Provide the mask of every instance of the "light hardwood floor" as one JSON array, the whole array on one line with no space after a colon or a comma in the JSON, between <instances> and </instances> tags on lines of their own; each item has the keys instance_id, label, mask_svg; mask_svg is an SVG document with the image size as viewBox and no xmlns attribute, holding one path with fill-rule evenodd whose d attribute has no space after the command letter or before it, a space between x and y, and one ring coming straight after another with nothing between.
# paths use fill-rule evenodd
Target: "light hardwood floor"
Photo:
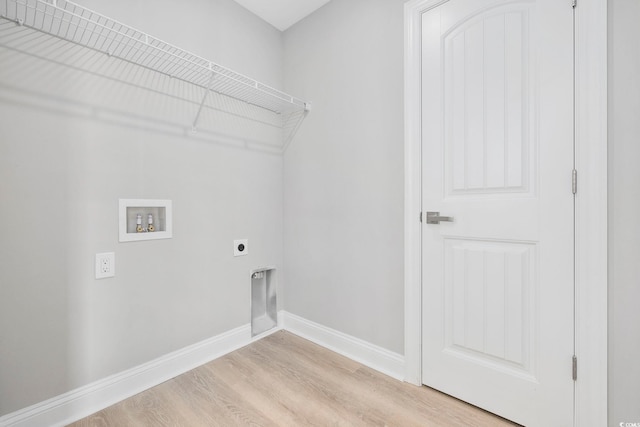
<instances>
[{"instance_id":1,"label":"light hardwood floor","mask_svg":"<svg viewBox=\"0 0 640 427\"><path fill-rule=\"evenodd\" d=\"M281 331L101 411L71 425L75 427L94 426L369 426L394 426L491 427L516 425L427 387L418 387L395 380L353 361L287 332Z\"/></svg>"}]
</instances>

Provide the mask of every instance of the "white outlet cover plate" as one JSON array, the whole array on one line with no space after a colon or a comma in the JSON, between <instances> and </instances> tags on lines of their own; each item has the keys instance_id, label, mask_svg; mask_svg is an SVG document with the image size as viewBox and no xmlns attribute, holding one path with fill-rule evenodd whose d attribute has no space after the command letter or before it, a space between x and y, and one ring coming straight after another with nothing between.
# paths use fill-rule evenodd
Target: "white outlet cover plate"
<instances>
[{"instance_id":1,"label":"white outlet cover plate","mask_svg":"<svg viewBox=\"0 0 640 427\"><path fill-rule=\"evenodd\" d=\"M106 278L115 276L115 253L110 252L108 253L100 253L96 254L95 261L95 278L98 279Z\"/></svg>"},{"instance_id":2,"label":"white outlet cover plate","mask_svg":"<svg viewBox=\"0 0 640 427\"><path fill-rule=\"evenodd\" d=\"M234 240L234 257L247 255L248 253L248 239L240 239L238 240ZM243 245L245 249L241 250L239 249L240 245Z\"/></svg>"}]
</instances>

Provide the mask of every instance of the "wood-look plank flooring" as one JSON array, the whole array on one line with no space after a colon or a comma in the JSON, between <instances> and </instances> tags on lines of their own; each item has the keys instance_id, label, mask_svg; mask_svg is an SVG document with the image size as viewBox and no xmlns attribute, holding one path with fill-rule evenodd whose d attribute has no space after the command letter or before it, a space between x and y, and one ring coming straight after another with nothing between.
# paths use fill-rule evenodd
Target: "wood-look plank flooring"
<instances>
[{"instance_id":1,"label":"wood-look plank flooring","mask_svg":"<svg viewBox=\"0 0 640 427\"><path fill-rule=\"evenodd\" d=\"M503 419L427 387L418 387L398 381L285 331L280 331L229 354L76 422L72 427L99 426L190 426L391 426L494 427L515 425Z\"/></svg>"}]
</instances>

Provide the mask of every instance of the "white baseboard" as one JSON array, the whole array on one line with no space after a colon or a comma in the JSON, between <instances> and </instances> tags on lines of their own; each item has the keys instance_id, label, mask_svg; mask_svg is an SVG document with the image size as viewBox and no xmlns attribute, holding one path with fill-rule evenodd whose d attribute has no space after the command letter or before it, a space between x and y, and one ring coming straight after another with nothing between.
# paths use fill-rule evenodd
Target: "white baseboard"
<instances>
[{"instance_id":1,"label":"white baseboard","mask_svg":"<svg viewBox=\"0 0 640 427\"><path fill-rule=\"evenodd\" d=\"M279 317L279 323L283 329L351 359L396 379L404 381L405 367L403 356L365 341L305 319L282 310Z\"/></svg>"},{"instance_id":2,"label":"white baseboard","mask_svg":"<svg viewBox=\"0 0 640 427\"><path fill-rule=\"evenodd\" d=\"M280 330L284 329L401 381L404 375L404 358L400 355L351 336L307 320L282 310L278 315L278 327L252 338L250 325L245 325L163 356L154 360L20 410L0 417L0 427L24 427L63 426L78 420L222 356Z\"/></svg>"},{"instance_id":3,"label":"white baseboard","mask_svg":"<svg viewBox=\"0 0 640 427\"><path fill-rule=\"evenodd\" d=\"M176 351L141 365L95 382L23 409L0 417L0 427L27 427L62 426L78 420L123 400L242 347L280 329L276 328L252 339L250 325L245 325Z\"/></svg>"}]
</instances>

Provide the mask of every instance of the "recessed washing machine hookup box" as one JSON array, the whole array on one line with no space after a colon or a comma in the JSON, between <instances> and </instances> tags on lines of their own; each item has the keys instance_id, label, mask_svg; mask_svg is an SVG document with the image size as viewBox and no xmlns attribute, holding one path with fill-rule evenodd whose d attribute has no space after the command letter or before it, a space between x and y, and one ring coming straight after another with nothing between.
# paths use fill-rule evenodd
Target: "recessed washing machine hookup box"
<instances>
[{"instance_id":1,"label":"recessed washing machine hookup box","mask_svg":"<svg viewBox=\"0 0 640 427\"><path fill-rule=\"evenodd\" d=\"M166 239L172 238L172 200L144 199L119 199L119 242L125 242L145 240Z\"/></svg>"}]
</instances>

